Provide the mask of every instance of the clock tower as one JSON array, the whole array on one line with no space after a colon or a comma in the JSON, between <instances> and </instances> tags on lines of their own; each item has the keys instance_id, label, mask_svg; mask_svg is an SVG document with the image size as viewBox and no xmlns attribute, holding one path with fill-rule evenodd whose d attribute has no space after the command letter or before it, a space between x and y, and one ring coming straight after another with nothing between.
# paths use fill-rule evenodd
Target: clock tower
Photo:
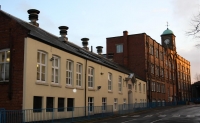
<instances>
[{"instance_id":1,"label":"clock tower","mask_svg":"<svg viewBox=\"0 0 200 123\"><path fill-rule=\"evenodd\" d=\"M169 29L168 28L162 33L161 38L161 42L162 46L170 49L176 51L176 47L175 38L176 37L173 32Z\"/></svg>"}]
</instances>

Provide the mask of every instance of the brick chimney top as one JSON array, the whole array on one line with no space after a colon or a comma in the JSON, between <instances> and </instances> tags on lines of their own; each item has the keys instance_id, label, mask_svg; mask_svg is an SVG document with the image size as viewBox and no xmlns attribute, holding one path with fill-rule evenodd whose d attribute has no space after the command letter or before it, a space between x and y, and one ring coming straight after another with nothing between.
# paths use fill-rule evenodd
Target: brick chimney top
<instances>
[{"instance_id":1,"label":"brick chimney top","mask_svg":"<svg viewBox=\"0 0 200 123\"><path fill-rule=\"evenodd\" d=\"M123 35L126 36L128 35L128 31L123 31Z\"/></svg>"},{"instance_id":2,"label":"brick chimney top","mask_svg":"<svg viewBox=\"0 0 200 123\"><path fill-rule=\"evenodd\" d=\"M41 12L38 10L34 9L30 9L27 11L29 15L29 19L31 22L30 23L38 27L39 27L39 25L36 21L38 20L38 14Z\"/></svg>"}]
</instances>

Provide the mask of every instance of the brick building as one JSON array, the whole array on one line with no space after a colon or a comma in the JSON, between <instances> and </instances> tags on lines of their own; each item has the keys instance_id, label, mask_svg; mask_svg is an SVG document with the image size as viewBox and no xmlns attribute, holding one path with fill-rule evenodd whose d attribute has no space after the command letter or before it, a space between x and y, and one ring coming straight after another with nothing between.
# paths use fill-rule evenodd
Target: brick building
<instances>
[{"instance_id":1,"label":"brick building","mask_svg":"<svg viewBox=\"0 0 200 123\"><path fill-rule=\"evenodd\" d=\"M190 98L191 93L190 88L191 83L190 74L190 62L185 59L176 53L176 49L175 36L173 32L167 28L161 36L161 45L145 33L129 35L127 31L123 31L123 36L111 37L107 38L107 57L120 64L125 66L135 72L139 76L143 78L147 81L147 97L149 102L160 102L191 99Z\"/></svg>"}]
</instances>

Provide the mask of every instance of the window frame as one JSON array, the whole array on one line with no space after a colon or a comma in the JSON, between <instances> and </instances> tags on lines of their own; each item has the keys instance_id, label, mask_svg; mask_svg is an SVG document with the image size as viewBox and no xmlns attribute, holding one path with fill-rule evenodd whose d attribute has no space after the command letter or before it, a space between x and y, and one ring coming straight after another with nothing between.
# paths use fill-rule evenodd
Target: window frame
<instances>
[{"instance_id":1,"label":"window frame","mask_svg":"<svg viewBox=\"0 0 200 123\"><path fill-rule=\"evenodd\" d=\"M93 112L94 110L94 97L88 97L88 110L89 112ZM91 105L90 106L90 104L91 104Z\"/></svg>"},{"instance_id":2,"label":"window frame","mask_svg":"<svg viewBox=\"0 0 200 123\"><path fill-rule=\"evenodd\" d=\"M112 91L112 73L108 73L108 91Z\"/></svg>"},{"instance_id":3,"label":"window frame","mask_svg":"<svg viewBox=\"0 0 200 123\"><path fill-rule=\"evenodd\" d=\"M122 90L122 78L123 77L119 76L118 81L118 90L121 94Z\"/></svg>"},{"instance_id":4,"label":"window frame","mask_svg":"<svg viewBox=\"0 0 200 123\"><path fill-rule=\"evenodd\" d=\"M88 88L94 88L94 68L92 67L88 67ZM92 71L92 72L91 73L91 71ZM91 80L92 80L92 81L91 82Z\"/></svg>"},{"instance_id":5,"label":"window frame","mask_svg":"<svg viewBox=\"0 0 200 123\"><path fill-rule=\"evenodd\" d=\"M116 53L123 53L123 44L116 44Z\"/></svg>"},{"instance_id":6,"label":"window frame","mask_svg":"<svg viewBox=\"0 0 200 123\"><path fill-rule=\"evenodd\" d=\"M1 67L2 70L0 70L1 75L0 73L2 80L0 80L0 84L2 82L9 82L10 76L10 49L2 49L4 50L0 50L0 53L4 54L4 61L2 61L1 60L0 65L2 65L2 69ZM6 76L6 71L8 76L7 78Z\"/></svg>"},{"instance_id":7,"label":"window frame","mask_svg":"<svg viewBox=\"0 0 200 123\"><path fill-rule=\"evenodd\" d=\"M66 85L69 86L73 86L73 71L74 65L73 67L74 62L72 60L68 59L67 58L66 65Z\"/></svg>"},{"instance_id":8,"label":"window frame","mask_svg":"<svg viewBox=\"0 0 200 123\"><path fill-rule=\"evenodd\" d=\"M52 74L51 83L58 84L59 84L59 80L60 70L60 57L59 57L55 55L52 56L53 60L51 61L52 63ZM58 64L56 67L56 61L57 59L57 64ZM57 71L57 76L56 73L56 69Z\"/></svg>"},{"instance_id":9,"label":"window frame","mask_svg":"<svg viewBox=\"0 0 200 123\"><path fill-rule=\"evenodd\" d=\"M47 80L47 53L43 51L38 50L37 53L37 66L36 64L37 67L36 82L44 82L44 84ZM43 53L45 58L44 59L44 63L42 63L42 55ZM44 74L42 71L42 67L44 67L44 71L45 69ZM44 80L42 80L42 75L43 73L44 75ZM39 54L39 62L38 59L38 52ZM39 80L38 77L38 73L39 75ZM39 67L39 72L38 70Z\"/></svg>"},{"instance_id":10,"label":"window frame","mask_svg":"<svg viewBox=\"0 0 200 123\"><path fill-rule=\"evenodd\" d=\"M77 63L76 66L76 85L77 87L81 87L82 85L82 73L83 65L81 63Z\"/></svg>"},{"instance_id":11,"label":"window frame","mask_svg":"<svg viewBox=\"0 0 200 123\"><path fill-rule=\"evenodd\" d=\"M106 109L107 99L104 97L102 97L102 111L106 111Z\"/></svg>"},{"instance_id":12,"label":"window frame","mask_svg":"<svg viewBox=\"0 0 200 123\"><path fill-rule=\"evenodd\" d=\"M116 98L114 98L114 108L112 109L117 110L118 99Z\"/></svg>"}]
</instances>

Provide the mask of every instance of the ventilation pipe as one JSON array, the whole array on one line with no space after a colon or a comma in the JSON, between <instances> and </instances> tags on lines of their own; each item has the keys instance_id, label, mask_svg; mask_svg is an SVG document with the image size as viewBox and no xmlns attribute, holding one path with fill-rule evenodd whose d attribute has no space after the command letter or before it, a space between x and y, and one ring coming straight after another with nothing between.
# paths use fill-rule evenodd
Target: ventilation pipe
<instances>
[{"instance_id":1,"label":"ventilation pipe","mask_svg":"<svg viewBox=\"0 0 200 123\"><path fill-rule=\"evenodd\" d=\"M83 38L81 39L82 41L83 48L89 51L89 49L88 46L87 48L89 39L87 38Z\"/></svg>"},{"instance_id":2,"label":"ventilation pipe","mask_svg":"<svg viewBox=\"0 0 200 123\"><path fill-rule=\"evenodd\" d=\"M63 42L67 42L68 40L67 36L66 38L67 32L68 29L70 29L66 26L62 26L58 27L60 29L60 33L61 37L59 37L59 40Z\"/></svg>"},{"instance_id":3,"label":"ventilation pipe","mask_svg":"<svg viewBox=\"0 0 200 123\"><path fill-rule=\"evenodd\" d=\"M40 11L35 9L30 9L27 11L29 15L29 20L32 22L29 22L37 27L39 27L39 23L37 23L38 17L38 13L39 15Z\"/></svg>"},{"instance_id":4,"label":"ventilation pipe","mask_svg":"<svg viewBox=\"0 0 200 123\"><path fill-rule=\"evenodd\" d=\"M99 56L100 55L102 54L102 48L104 47L100 46L95 47L97 48L97 52Z\"/></svg>"}]
</instances>

